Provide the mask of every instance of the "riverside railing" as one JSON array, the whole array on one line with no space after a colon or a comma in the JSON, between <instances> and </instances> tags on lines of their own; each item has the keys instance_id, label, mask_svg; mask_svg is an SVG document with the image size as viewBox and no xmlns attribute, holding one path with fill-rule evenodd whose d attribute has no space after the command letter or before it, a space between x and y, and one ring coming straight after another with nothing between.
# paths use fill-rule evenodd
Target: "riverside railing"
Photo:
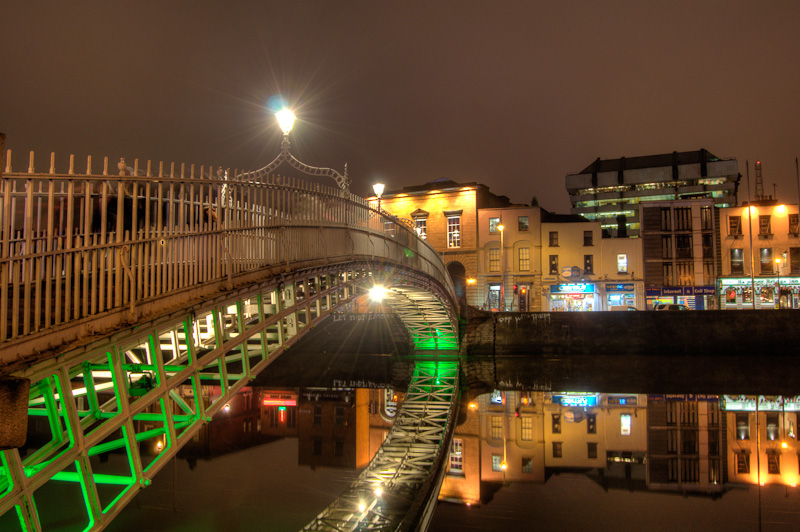
<instances>
[{"instance_id":1,"label":"riverside railing","mask_svg":"<svg viewBox=\"0 0 800 532\"><path fill-rule=\"evenodd\" d=\"M441 282L453 293L450 281L439 255L411 229L397 219L375 211L366 200L337 187L264 173L232 171L210 166L163 164L127 165L122 158L113 171L105 157L100 173L93 173L91 156L87 160L85 173L77 173L72 155L66 174L55 171L55 156L51 154L48 172L36 173L32 151L26 172L14 172L9 149L0 187L0 343L20 339L116 314L118 323L135 321L139 306L210 283L221 283L229 289L255 271L279 267L287 270L312 261L334 262L367 257L398 262L413 267Z\"/></svg>"}]
</instances>

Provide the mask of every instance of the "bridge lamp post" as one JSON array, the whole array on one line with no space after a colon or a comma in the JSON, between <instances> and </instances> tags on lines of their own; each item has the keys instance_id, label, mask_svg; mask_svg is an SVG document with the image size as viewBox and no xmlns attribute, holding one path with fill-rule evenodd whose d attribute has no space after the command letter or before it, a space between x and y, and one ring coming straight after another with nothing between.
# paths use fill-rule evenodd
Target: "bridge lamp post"
<instances>
[{"instance_id":1,"label":"bridge lamp post","mask_svg":"<svg viewBox=\"0 0 800 532\"><path fill-rule=\"evenodd\" d=\"M373 190L378 200L378 211L380 214L381 210L381 197L384 191L385 187L386 186L382 183L375 183L373 186Z\"/></svg>"},{"instance_id":2,"label":"bridge lamp post","mask_svg":"<svg viewBox=\"0 0 800 532\"><path fill-rule=\"evenodd\" d=\"M775 308L780 309L780 304L781 290L780 286L781 264L781 258L775 258L776 269L777 275L777 282L775 302Z\"/></svg>"},{"instance_id":3,"label":"bridge lamp post","mask_svg":"<svg viewBox=\"0 0 800 532\"><path fill-rule=\"evenodd\" d=\"M386 294L386 290L383 286L375 285L369 291L369 296L371 300L375 301L380 303L384 299Z\"/></svg>"},{"instance_id":4,"label":"bridge lamp post","mask_svg":"<svg viewBox=\"0 0 800 532\"><path fill-rule=\"evenodd\" d=\"M285 108L275 113L277 119L280 127L283 133L284 137L288 136L290 132L293 127L293 124L296 118L294 114L291 110Z\"/></svg>"}]
</instances>

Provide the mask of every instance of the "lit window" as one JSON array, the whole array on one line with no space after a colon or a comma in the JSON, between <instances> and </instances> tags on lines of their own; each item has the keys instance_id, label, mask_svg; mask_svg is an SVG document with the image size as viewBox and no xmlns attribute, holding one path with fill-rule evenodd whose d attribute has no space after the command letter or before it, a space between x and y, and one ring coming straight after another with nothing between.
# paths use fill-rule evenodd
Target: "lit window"
<instances>
[{"instance_id":1,"label":"lit window","mask_svg":"<svg viewBox=\"0 0 800 532\"><path fill-rule=\"evenodd\" d=\"M561 432L561 415L559 414L552 414L552 433L555 434L560 434Z\"/></svg>"},{"instance_id":2,"label":"lit window","mask_svg":"<svg viewBox=\"0 0 800 532\"><path fill-rule=\"evenodd\" d=\"M519 271L530 271L530 248L526 247L520 247L519 250Z\"/></svg>"},{"instance_id":3,"label":"lit window","mask_svg":"<svg viewBox=\"0 0 800 532\"><path fill-rule=\"evenodd\" d=\"M532 436L533 418L527 416L521 418L521 439L524 441L532 441Z\"/></svg>"},{"instance_id":4,"label":"lit window","mask_svg":"<svg viewBox=\"0 0 800 532\"><path fill-rule=\"evenodd\" d=\"M556 255L550 255L549 258L549 273L552 274L558 274L558 256Z\"/></svg>"},{"instance_id":5,"label":"lit window","mask_svg":"<svg viewBox=\"0 0 800 532\"><path fill-rule=\"evenodd\" d=\"M450 455L450 473L463 473L463 439L455 438L452 441Z\"/></svg>"},{"instance_id":6,"label":"lit window","mask_svg":"<svg viewBox=\"0 0 800 532\"><path fill-rule=\"evenodd\" d=\"M736 413L736 436L737 440L750 440L750 430L749 415L746 413Z\"/></svg>"},{"instance_id":7,"label":"lit window","mask_svg":"<svg viewBox=\"0 0 800 532\"><path fill-rule=\"evenodd\" d=\"M628 261L627 254L617 254L617 265L618 273L622 274L628 272Z\"/></svg>"},{"instance_id":8,"label":"lit window","mask_svg":"<svg viewBox=\"0 0 800 532\"><path fill-rule=\"evenodd\" d=\"M490 248L489 251L489 272L500 272L500 248Z\"/></svg>"},{"instance_id":9,"label":"lit window","mask_svg":"<svg viewBox=\"0 0 800 532\"><path fill-rule=\"evenodd\" d=\"M584 270L586 274L593 274L593 255L585 255L584 258Z\"/></svg>"},{"instance_id":10,"label":"lit window","mask_svg":"<svg viewBox=\"0 0 800 532\"><path fill-rule=\"evenodd\" d=\"M492 470L498 472L502 471L502 456L500 455L493 454L492 457Z\"/></svg>"},{"instance_id":11,"label":"lit window","mask_svg":"<svg viewBox=\"0 0 800 532\"><path fill-rule=\"evenodd\" d=\"M620 416L621 424L621 435L626 436L631 435L631 424L632 422L630 414L623 414Z\"/></svg>"},{"instance_id":12,"label":"lit window","mask_svg":"<svg viewBox=\"0 0 800 532\"><path fill-rule=\"evenodd\" d=\"M448 227L447 225L448 245L449 248L455 248L460 247L461 240L460 225L460 216L448 216L447 221Z\"/></svg>"},{"instance_id":13,"label":"lit window","mask_svg":"<svg viewBox=\"0 0 800 532\"><path fill-rule=\"evenodd\" d=\"M415 230L417 234L421 239L425 240L427 235L427 222L426 218L416 218L414 221L415 226Z\"/></svg>"},{"instance_id":14,"label":"lit window","mask_svg":"<svg viewBox=\"0 0 800 532\"><path fill-rule=\"evenodd\" d=\"M518 219L518 230L521 232L530 230L529 229L529 220L528 216L519 216Z\"/></svg>"},{"instance_id":15,"label":"lit window","mask_svg":"<svg viewBox=\"0 0 800 532\"><path fill-rule=\"evenodd\" d=\"M490 217L489 220L489 232L492 233L497 233L498 231L498 226L500 223L500 218L498 217Z\"/></svg>"},{"instance_id":16,"label":"lit window","mask_svg":"<svg viewBox=\"0 0 800 532\"><path fill-rule=\"evenodd\" d=\"M524 473L529 474L533 473L533 463L532 458L528 457L522 457L521 462L521 472Z\"/></svg>"},{"instance_id":17,"label":"lit window","mask_svg":"<svg viewBox=\"0 0 800 532\"><path fill-rule=\"evenodd\" d=\"M503 435L502 430L502 416L492 416L491 421L491 437L494 439L502 439Z\"/></svg>"}]
</instances>

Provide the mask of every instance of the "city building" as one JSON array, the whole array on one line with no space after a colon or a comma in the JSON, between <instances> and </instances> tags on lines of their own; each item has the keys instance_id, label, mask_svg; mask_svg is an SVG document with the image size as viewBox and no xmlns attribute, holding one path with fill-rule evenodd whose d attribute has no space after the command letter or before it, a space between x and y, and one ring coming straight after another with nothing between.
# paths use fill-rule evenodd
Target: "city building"
<instances>
[{"instance_id":1,"label":"city building","mask_svg":"<svg viewBox=\"0 0 800 532\"><path fill-rule=\"evenodd\" d=\"M541 221L541 231L542 311L598 311L623 306L644 310L644 288L641 240L635 239L622 239L602 238L603 232L600 224L575 215L558 215L542 210Z\"/></svg>"},{"instance_id":2,"label":"city building","mask_svg":"<svg viewBox=\"0 0 800 532\"><path fill-rule=\"evenodd\" d=\"M446 473L439 492L439 500L454 502L470 505L478 505L481 501L480 418L479 401L476 399L469 402L464 421L455 426L446 468Z\"/></svg>"},{"instance_id":3,"label":"city building","mask_svg":"<svg viewBox=\"0 0 800 532\"><path fill-rule=\"evenodd\" d=\"M470 305L481 307L481 297L475 284L468 284L466 279L475 279L477 275L478 229L478 209L508 207L512 205L507 197L494 195L485 185L474 183L460 184L446 178L441 178L423 185L411 186L383 193L380 198L374 196L368 199L373 207L377 209L379 200L381 209L414 227L422 238L426 239L436 251L440 253L456 286L456 294Z\"/></svg>"},{"instance_id":4,"label":"city building","mask_svg":"<svg viewBox=\"0 0 800 532\"><path fill-rule=\"evenodd\" d=\"M751 484L777 484L794 487L800 483L799 464L800 446L797 441L798 419L797 413L800 409L800 397L725 395L723 399L723 407L727 422L727 460L728 482Z\"/></svg>"},{"instance_id":5,"label":"city building","mask_svg":"<svg viewBox=\"0 0 800 532\"><path fill-rule=\"evenodd\" d=\"M640 205L641 236L644 259L644 280L647 292L647 308L652 309L659 303L682 303L691 309L717 309L716 281L720 267L720 245L718 237L719 209L715 208L714 200L707 198L692 199L648 202Z\"/></svg>"},{"instance_id":6,"label":"city building","mask_svg":"<svg viewBox=\"0 0 800 532\"><path fill-rule=\"evenodd\" d=\"M797 205L778 204L776 200L764 200L720 210L721 274L718 279L719 303L720 309L751 309L800 308L800 224Z\"/></svg>"},{"instance_id":7,"label":"city building","mask_svg":"<svg viewBox=\"0 0 800 532\"><path fill-rule=\"evenodd\" d=\"M740 176L736 159L720 159L704 149L694 151L603 160L599 158L579 173L566 175L566 186L572 206L571 212L601 223L603 229L608 235L618 237L634 237L639 235L641 223L639 204L651 201L677 200L702 197L712 199L715 206L721 208L736 205L736 195Z\"/></svg>"},{"instance_id":8,"label":"city building","mask_svg":"<svg viewBox=\"0 0 800 532\"><path fill-rule=\"evenodd\" d=\"M723 491L725 459L725 418L721 413L719 397L715 395L676 395L649 395L647 402L647 428L648 450L647 470L648 489L655 490L717 494Z\"/></svg>"}]
</instances>

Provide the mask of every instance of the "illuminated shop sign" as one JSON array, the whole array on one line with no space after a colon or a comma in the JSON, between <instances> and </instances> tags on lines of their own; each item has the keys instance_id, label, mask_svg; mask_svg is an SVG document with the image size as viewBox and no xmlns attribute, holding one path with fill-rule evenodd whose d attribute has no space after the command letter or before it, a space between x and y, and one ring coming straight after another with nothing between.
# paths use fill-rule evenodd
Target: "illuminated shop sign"
<instances>
[{"instance_id":1,"label":"illuminated shop sign","mask_svg":"<svg viewBox=\"0 0 800 532\"><path fill-rule=\"evenodd\" d=\"M551 285L550 289L551 293L594 293L594 284L590 283L571 283L567 284Z\"/></svg>"},{"instance_id":2,"label":"illuminated shop sign","mask_svg":"<svg viewBox=\"0 0 800 532\"><path fill-rule=\"evenodd\" d=\"M630 283L626 283L624 284L606 284L605 287L606 292L634 292L634 284Z\"/></svg>"},{"instance_id":3,"label":"illuminated shop sign","mask_svg":"<svg viewBox=\"0 0 800 532\"><path fill-rule=\"evenodd\" d=\"M725 395L723 398L723 408L728 411L791 411L795 412L800 411L800 396L771 396L739 395Z\"/></svg>"},{"instance_id":4,"label":"illuminated shop sign","mask_svg":"<svg viewBox=\"0 0 800 532\"><path fill-rule=\"evenodd\" d=\"M773 285L778 281L777 276L773 278L757 278L753 279L749 278L739 278L721 279L721 286L725 289L726 287L751 286L754 284L757 286L769 285ZM800 284L800 278L794 277L785 277L781 276L780 280L781 286L789 285Z\"/></svg>"},{"instance_id":5,"label":"illuminated shop sign","mask_svg":"<svg viewBox=\"0 0 800 532\"><path fill-rule=\"evenodd\" d=\"M607 404L612 405L623 405L628 406L637 405L638 401L637 396L607 396Z\"/></svg>"},{"instance_id":6,"label":"illuminated shop sign","mask_svg":"<svg viewBox=\"0 0 800 532\"><path fill-rule=\"evenodd\" d=\"M670 401L690 401L711 402L715 402L719 400L719 395L697 394L648 394L648 400L651 401L655 400Z\"/></svg>"},{"instance_id":7,"label":"illuminated shop sign","mask_svg":"<svg viewBox=\"0 0 800 532\"><path fill-rule=\"evenodd\" d=\"M571 395L552 395L552 402L555 404L561 404L562 406L575 407L589 407L597 405L597 398L596 394L592 395Z\"/></svg>"},{"instance_id":8,"label":"illuminated shop sign","mask_svg":"<svg viewBox=\"0 0 800 532\"><path fill-rule=\"evenodd\" d=\"M716 293L715 287L711 286L685 286L683 287L673 287L651 288L646 289L646 293L647 297L678 296L698 296L705 295L714 296Z\"/></svg>"}]
</instances>

